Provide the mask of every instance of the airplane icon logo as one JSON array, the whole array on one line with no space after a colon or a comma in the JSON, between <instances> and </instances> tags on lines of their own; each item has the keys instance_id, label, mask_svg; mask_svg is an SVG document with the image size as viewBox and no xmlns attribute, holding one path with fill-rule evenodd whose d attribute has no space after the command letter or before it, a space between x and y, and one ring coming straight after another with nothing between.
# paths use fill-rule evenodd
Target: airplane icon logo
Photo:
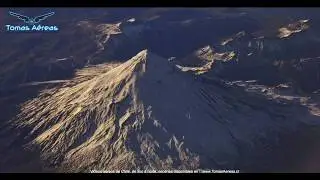
<instances>
[{"instance_id":1,"label":"airplane icon logo","mask_svg":"<svg viewBox=\"0 0 320 180\"><path fill-rule=\"evenodd\" d=\"M16 13L10 11L9 14L9 15L17 17L20 21L21 20L30 25L33 25L41 22L42 21L55 14L54 12L47 13L39 16L37 16L33 18L31 18L27 16Z\"/></svg>"}]
</instances>

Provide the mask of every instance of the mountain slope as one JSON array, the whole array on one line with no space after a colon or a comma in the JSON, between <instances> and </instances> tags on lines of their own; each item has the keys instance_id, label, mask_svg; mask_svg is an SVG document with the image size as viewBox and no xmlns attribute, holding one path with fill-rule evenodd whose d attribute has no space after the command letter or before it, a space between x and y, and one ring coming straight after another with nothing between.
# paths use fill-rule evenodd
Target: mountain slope
<instances>
[{"instance_id":1,"label":"mountain slope","mask_svg":"<svg viewBox=\"0 0 320 180\"><path fill-rule=\"evenodd\" d=\"M203 79L199 79L192 74L181 72L166 60L154 54L144 50L123 64L119 64L94 66L80 71L77 76L60 87L44 91L36 98L23 104L21 112L15 122L18 128L31 128L28 138L32 140L27 146L32 149L41 149L42 158L48 166L55 167L59 170L77 172L81 171L114 169L112 170L131 169L186 169L209 168L213 169L222 168L237 169L251 163L255 157L254 153L254 146L261 138L267 141L276 141L278 132L294 130L299 125L300 121L309 122L308 111L304 112L298 105L278 104L260 97L248 94L239 90L212 83L208 83Z\"/></svg>"}]
</instances>

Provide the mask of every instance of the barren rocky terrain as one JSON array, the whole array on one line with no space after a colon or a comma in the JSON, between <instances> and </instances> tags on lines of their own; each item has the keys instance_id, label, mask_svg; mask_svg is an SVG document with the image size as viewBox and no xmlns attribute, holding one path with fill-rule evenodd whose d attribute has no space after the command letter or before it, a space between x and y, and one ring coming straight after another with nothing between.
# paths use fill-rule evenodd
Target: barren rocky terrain
<instances>
[{"instance_id":1,"label":"barren rocky terrain","mask_svg":"<svg viewBox=\"0 0 320 180\"><path fill-rule=\"evenodd\" d=\"M22 34L0 33L0 106L1 110L0 125L0 172L87 172L91 170L152 169L160 170L177 169L238 169L242 172L319 172L320 168L317 156L320 114L319 99L320 80L319 25L320 16L317 9L262 8L166 8L56 9L51 22L61 26L60 32L43 34L38 33ZM15 9L21 14L34 13L32 9ZM9 16L1 15L5 21L13 21Z\"/></svg>"}]
</instances>

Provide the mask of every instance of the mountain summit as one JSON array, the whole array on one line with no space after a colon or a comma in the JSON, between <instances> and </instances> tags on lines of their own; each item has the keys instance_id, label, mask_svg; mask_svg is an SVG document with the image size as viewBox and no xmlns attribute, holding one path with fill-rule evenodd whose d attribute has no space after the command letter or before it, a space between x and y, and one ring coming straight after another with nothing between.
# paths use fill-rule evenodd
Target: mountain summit
<instances>
[{"instance_id":1,"label":"mountain summit","mask_svg":"<svg viewBox=\"0 0 320 180\"><path fill-rule=\"evenodd\" d=\"M43 91L38 97L23 104L16 123L19 128L27 127L31 129L29 135L32 140L27 146L41 149L42 158L50 166L58 167L61 171L84 172L93 170L155 169L238 168L241 157L250 157L250 151L246 152L246 148L252 150L255 138L259 137L264 138L269 132L274 135L290 123L291 127L296 126L300 116L296 115L294 108L288 109L260 98L247 96L244 92L235 93L223 86L210 85L198 79L196 75L182 72L167 60L152 53L147 50L143 50L127 61L121 64L104 64L83 69L77 72L76 77L68 81L59 87ZM279 120L279 113L284 114L289 118ZM243 99L251 99L250 104ZM267 107L274 106L275 111Z\"/></svg>"}]
</instances>

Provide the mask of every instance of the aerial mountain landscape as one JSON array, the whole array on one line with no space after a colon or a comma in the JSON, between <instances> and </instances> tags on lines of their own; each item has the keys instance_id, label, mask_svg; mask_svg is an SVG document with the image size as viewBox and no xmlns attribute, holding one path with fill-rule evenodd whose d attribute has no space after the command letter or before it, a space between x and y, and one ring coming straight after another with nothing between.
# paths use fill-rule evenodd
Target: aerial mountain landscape
<instances>
[{"instance_id":1,"label":"aerial mountain landscape","mask_svg":"<svg viewBox=\"0 0 320 180\"><path fill-rule=\"evenodd\" d=\"M1 20L7 24L20 24L24 22L7 14L9 10L25 15L36 16L42 13L54 11L55 15L42 22L59 26L59 32L0 32L0 41L0 172L82 172L114 170L238 170L242 172L320 172L319 156L320 142L320 57L320 19L319 8L126 8L77 8L9 9L1 8Z\"/></svg>"}]
</instances>

